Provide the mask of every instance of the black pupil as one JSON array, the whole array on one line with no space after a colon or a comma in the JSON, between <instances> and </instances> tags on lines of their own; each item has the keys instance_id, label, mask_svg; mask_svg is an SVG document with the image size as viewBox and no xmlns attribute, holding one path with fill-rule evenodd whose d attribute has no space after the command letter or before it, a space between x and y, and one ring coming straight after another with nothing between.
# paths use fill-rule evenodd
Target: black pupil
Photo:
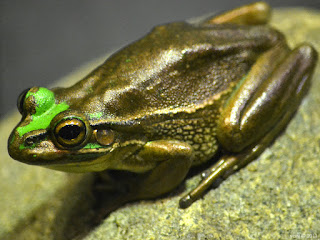
<instances>
[{"instance_id":1,"label":"black pupil","mask_svg":"<svg viewBox=\"0 0 320 240\"><path fill-rule=\"evenodd\" d=\"M77 138L83 129L80 127L76 125L68 125L63 127L62 127L59 132L59 136L64 139L69 140L71 140Z\"/></svg>"}]
</instances>

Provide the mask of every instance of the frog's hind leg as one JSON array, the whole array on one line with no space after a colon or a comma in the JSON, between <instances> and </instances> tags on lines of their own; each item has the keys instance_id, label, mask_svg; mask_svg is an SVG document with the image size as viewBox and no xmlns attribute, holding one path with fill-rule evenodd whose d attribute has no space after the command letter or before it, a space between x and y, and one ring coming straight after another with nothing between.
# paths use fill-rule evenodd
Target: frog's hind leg
<instances>
[{"instance_id":1,"label":"frog's hind leg","mask_svg":"<svg viewBox=\"0 0 320 240\"><path fill-rule=\"evenodd\" d=\"M225 179L229 176L236 171L240 169L249 163L261 154L265 149L273 140L286 125L290 119L291 115L288 113L282 118L280 123L259 142L259 144L250 147L245 151L241 153L237 154L228 154L221 157L218 162L208 169L202 173L202 180L197 187L180 199L179 205L181 208L185 208L189 207L192 203L198 199L203 196L204 192L210 187L211 187L213 183L218 182Z\"/></svg>"},{"instance_id":2,"label":"frog's hind leg","mask_svg":"<svg viewBox=\"0 0 320 240\"><path fill-rule=\"evenodd\" d=\"M282 43L271 49L258 58L248 74L242 79L233 94L228 100L220 116L217 126L217 137L220 144L227 150L234 153L241 152L247 147L258 142L280 122L281 118L287 115L292 116L297 109L300 103L307 92L311 82L311 78L317 59L317 53L311 45L304 44L291 51Z\"/></svg>"},{"instance_id":3,"label":"frog's hind leg","mask_svg":"<svg viewBox=\"0 0 320 240\"><path fill-rule=\"evenodd\" d=\"M235 93L229 100L218 124L217 134L218 140L226 151L226 155L221 158L217 163L206 172L206 176L198 186L180 200L180 207L184 208L189 206L197 199L202 196L203 192L211 186L211 184L219 179L224 179L237 170L249 163L264 151L264 150L286 126L301 102L309 87L312 73L316 63L317 55L315 51L311 46L304 44L288 53L288 49L284 46L279 46L271 50L260 57L246 78L240 84Z\"/></svg>"},{"instance_id":4,"label":"frog's hind leg","mask_svg":"<svg viewBox=\"0 0 320 240\"><path fill-rule=\"evenodd\" d=\"M271 13L270 7L267 3L263 2L257 2L251 4L242 6L238 8L234 9L210 18L205 20L202 24L219 24L228 23L248 25L256 25L263 24L267 23L270 17L270 11Z\"/></svg>"}]
</instances>

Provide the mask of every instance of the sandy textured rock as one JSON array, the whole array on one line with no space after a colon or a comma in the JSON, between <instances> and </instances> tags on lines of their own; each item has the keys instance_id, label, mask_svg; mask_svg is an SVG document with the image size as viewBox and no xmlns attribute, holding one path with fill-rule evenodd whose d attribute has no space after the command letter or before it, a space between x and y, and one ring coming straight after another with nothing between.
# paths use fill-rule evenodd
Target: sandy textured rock
<instances>
[{"instance_id":1,"label":"sandy textured rock","mask_svg":"<svg viewBox=\"0 0 320 240\"><path fill-rule=\"evenodd\" d=\"M93 179L91 174L81 175L61 173L37 167L28 166L11 160L6 151L6 140L11 130L21 117L17 114L11 115L1 121L0 130L3 136L1 140L0 203L0 239L69 239L79 234L86 239L232 239L282 239L296 237L320 237L320 110L320 64L318 63L311 90L285 132L258 159L223 182L218 189L209 191L204 197L185 210L178 208L179 195L183 194L181 188L169 196L151 201L144 201L128 204L113 212L96 229L91 229L91 222L96 213L92 210L94 202L89 190ZM287 35L290 47L305 41L312 43L320 53L320 12L300 9L283 9L275 12L272 24ZM98 60L64 79L79 80L92 66L97 65ZM193 176L186 181L186 189L192 188L199 180L199 176Z\"/></svg>"}]
</instances>

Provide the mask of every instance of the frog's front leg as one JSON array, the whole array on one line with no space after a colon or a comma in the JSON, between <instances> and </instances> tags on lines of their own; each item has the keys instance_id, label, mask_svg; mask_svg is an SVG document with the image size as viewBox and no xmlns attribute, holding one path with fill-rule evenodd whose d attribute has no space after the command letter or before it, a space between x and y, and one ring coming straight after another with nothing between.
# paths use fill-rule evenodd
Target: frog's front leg
<instances>
[{"instance_id":1,"label":"frog's front leg","mask_svg":"<svg viewBox=\"0 0 320 240\"><path fill-rule=\"evenodd\" d=\"M225 155L204 175L207 175L197 188L181 199L180 204L181 207L187 207L203 194L203 193L212 183L220 178L224 179L237 170L247 164L260 154L274 139L285 127L297 109L308 89L310 85L310 81L317 59L317 54L313 47L306 44L302 45L291 51L287 47L284 42L262 55L257 61L248 74L239 84L234 94L231 96L223 110L217 128L217 137L220 144L225 151Z\"/></svg>"},{"instance_id":2,"label":"frog's front leg","mask_svg":"<svg viewBox=\"0 0 320 240\"><path fill-rule=\"evenodd\" d=\"M183 181L191 166L193 155L193 148L188 144L183 142L170 140L159 140L146 143L142 150L139 151L136 155L132 156L143 164L143 162L157 162L156 167L149 171L138 175L135 181L132 182L129 186L128 193L130 200L155 197L168 192L178 186Z\"/></svg>"}]
</instances>

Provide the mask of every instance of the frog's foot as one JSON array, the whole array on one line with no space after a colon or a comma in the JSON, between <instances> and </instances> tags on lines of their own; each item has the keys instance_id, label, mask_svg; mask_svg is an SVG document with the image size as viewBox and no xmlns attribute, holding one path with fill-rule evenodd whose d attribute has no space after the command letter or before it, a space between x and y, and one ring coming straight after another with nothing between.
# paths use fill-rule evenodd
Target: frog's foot
<instances>
[{"instance_id":1,"label":"frog's foot","mask_svg":"<svg viewBox=\"0 0 320 240\"><path fill-rule=\"evenodd\" d=\"M219 142L227 153L220 160L205 173L206 176L198 186L180 200L180 207L185 208L191 205L196 199L200 198L207 189L215 182L220 179L224 179L242 167L246 165L264 151L286 126L292 117L306 93L310 85L310 81L317 57L315 50L311 46L304 44L290 52L284 45L272 49L260 57L247 76L241 83L234 95L229 100L227 105L222 114L217 127L217 135ZM276 55L278 59L272 61Z\"/></svg>"},{"instance_id":2,"label":"frog's foot","mask_svg":"<svg viewBox=\"0 0 320 240\"><path fill-rule=\"evenodd\" d=\"M209 169L202 174L204 174L203 179L196 188L191 191L190 192L180 199L179 204L180 208L185 208L189 207L192 203L198 199L203 196L204 192L210 187L211 187L213 183L220 180L221 179L225 178L226 173L230 170L228 169L233 169L237 166L236 163L238 159L235 157L228 157L226 156L221 158L218 162Z\"/></svg>"},{"instance_id":3,"label":"frog's foot","mask_svg":"<svg viewBox=\"0 0 320 240\"><path fill-rule=\"evenodd\" d=\"M204 24L217 24L230 23L248 25L253 25L264 24L269 20L271 11L270 7L267 3L263 2L256 2L254 3L242 6L210 18L204 21Z\"/></svg>"}]
</instances>

